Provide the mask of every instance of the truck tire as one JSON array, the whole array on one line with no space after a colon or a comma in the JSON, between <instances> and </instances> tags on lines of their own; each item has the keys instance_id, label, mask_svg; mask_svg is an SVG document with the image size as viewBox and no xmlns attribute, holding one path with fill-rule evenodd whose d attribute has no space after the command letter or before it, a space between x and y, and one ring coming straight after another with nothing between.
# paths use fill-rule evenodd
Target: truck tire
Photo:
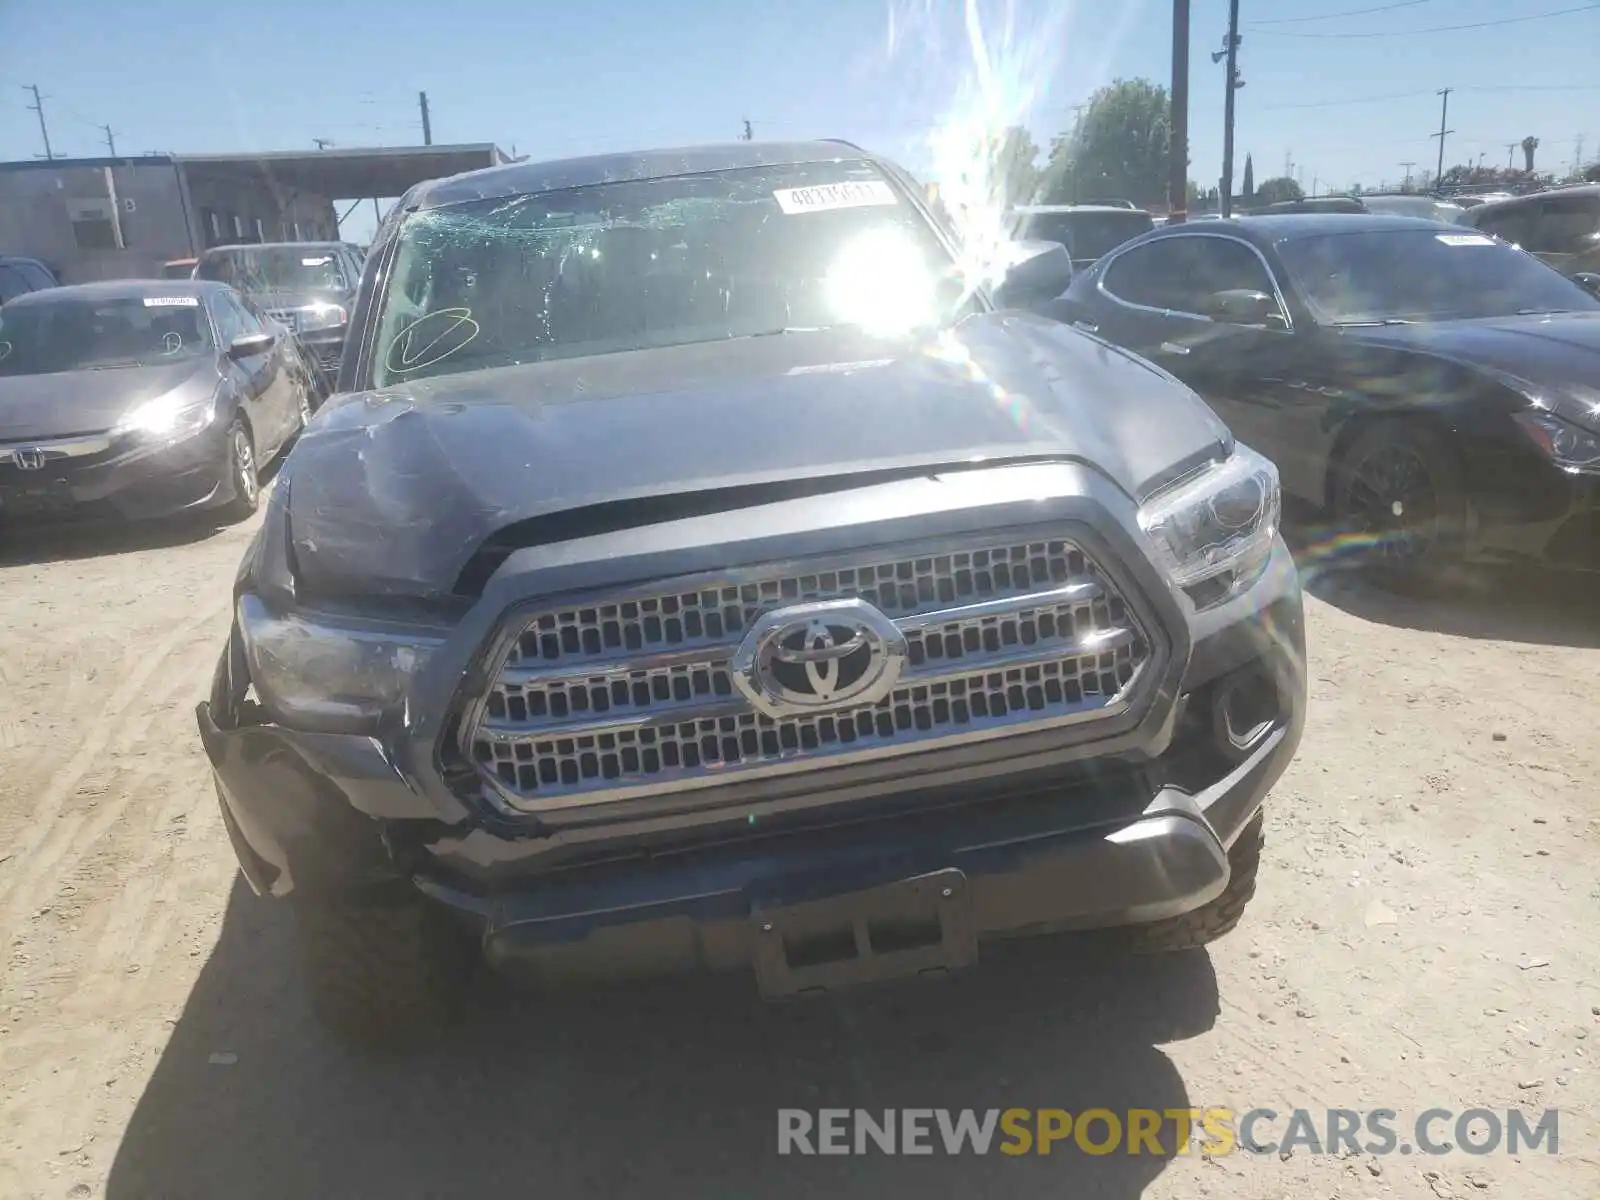
<instances>
[{"instance_id":1,"label":"truck tire","mask_svg":"<svg viewBox=\"0 0 1600 1200\"><path fill-rule=\"evenodd\" d=\"M1264 816L1259 813L1241 833L1229 853L1230 879L1223 893L1207 904L1178 916L1129 928L1130 948L1134 953L1160 953L1197 949L1220 939L1236 927L1254 894L1264 839Z\"/></svg>"},{"instance_id":2,"label":"truck tire","mask_svg":"<svg viewBox=\"0 0 1600 1200\"><path fill-rule=\"evenodd\" d=\"M326 1026L344 1040L375 1049L395 1049L449 1024L478 961L467 935L435 908L412 901L384 899L369 903L316 899L297 903L294 908L300 953L313 1011Z\"/></svg>"}]
</instances>

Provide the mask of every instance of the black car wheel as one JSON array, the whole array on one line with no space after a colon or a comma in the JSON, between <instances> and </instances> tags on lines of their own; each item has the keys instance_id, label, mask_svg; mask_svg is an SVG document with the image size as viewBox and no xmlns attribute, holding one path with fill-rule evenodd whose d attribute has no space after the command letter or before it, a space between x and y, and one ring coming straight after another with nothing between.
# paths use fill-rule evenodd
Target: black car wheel
<instances>
[{"instance_id":1,"label":"black car wheel","mask_svg":"<svg viewBox=\"0 0 1600 1200\"><path fill-rule=\"evenodd\" d=\"M253 515L257 510L260 494L259 471L252 434L247 423L241 418L235 418L226 435L224 452L226 457L224 466L233 495L222 508L223 515L230 521L242 521Z\"/></svg>"},{"instance_id":2,"label":"black car wheel","mask_svg":"<svg viewBox=\"0 0 1600 1200\"><path fill-rule=\"evenodd\" d=\"M1386 421L1360 432L1336 466L1334 507L1341 533L1368 543L1368 558L1364 564L1394 578L1417 579L1421 573L1459 561L1465 533L1467 512L1466 491L1459 459L1443 436L1424 424L1410 421Z\"/></svg>"}]
</instances>

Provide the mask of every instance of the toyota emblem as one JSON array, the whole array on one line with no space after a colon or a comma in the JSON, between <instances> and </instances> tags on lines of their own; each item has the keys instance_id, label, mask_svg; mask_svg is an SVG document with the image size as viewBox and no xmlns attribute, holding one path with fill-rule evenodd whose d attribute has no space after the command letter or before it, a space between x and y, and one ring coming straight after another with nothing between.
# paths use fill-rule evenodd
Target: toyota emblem
<instances>
[{"instance_id":1,"label":"toyota emblem","mask_svg":"<svg viewBox=\"0 0 1600 1200\"><path fill-rule=\"evenodd\" d=\"M745 636L730 665L735 686L756 709L774 719L823 711L863 707L877 703L890 693L905 669L908 653L905 637L890 619L863 599L846 599L799 604L774 610L759 618Z\"/></svg>"},{"instance_id":2,"label":"toyota emblem","mask_svg":"<svg viewBox=\"0 0 1600 1200\"><path fill-rule=\"evenodd\" d=\"M15 448L11 453L11 458L17 469L30 471L42 469L46 461L44 451L36 447Z\"/></svg>"}]
</instances>

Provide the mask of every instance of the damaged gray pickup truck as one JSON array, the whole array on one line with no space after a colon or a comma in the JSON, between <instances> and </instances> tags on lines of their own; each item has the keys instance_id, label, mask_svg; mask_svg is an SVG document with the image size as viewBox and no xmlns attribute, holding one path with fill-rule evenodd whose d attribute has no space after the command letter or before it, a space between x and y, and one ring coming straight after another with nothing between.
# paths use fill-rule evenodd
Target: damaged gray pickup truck
<instances>
[{"instance_id":1,"label":"damaged gray pickup truck","mask_svg":"<svg viewBox=\"0 0 1600 1200\"><path fill-rule=\"evenodd\" d=\"M1279 525L1278 477L1185 387L1137 357L1024 310L1062 291L1070 271L1060 246L1013 244L997 277L977 281L905 172L845 142L699 148L506 166L417 186L375 236L337 389L288 458L236 581L236 621L198 721L234 846L252 887L292 905L316 1009L339 1031L394 1039L446 1016L479 960L544 976L743 968L769 998L969 967L988 939L1049 930L1124 927L1133 949L1194 948L1232 929L1255 888L1264 798L1295 752L1306 704L1301 591Z\"/></svg>"}]
</instances>

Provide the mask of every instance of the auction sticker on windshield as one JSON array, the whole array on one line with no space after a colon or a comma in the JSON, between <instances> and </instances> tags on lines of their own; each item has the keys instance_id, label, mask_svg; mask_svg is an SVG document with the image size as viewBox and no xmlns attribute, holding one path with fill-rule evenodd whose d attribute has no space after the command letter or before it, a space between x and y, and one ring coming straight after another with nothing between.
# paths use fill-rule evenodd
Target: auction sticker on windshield
<instances>
[{"instance_id":1,"label":"auction sticker on windshield","mask_svg":"<svg viewBox=\"0 0 1600 1200\"><path fill-rule=\"evenodd\" d=\"M1495 244L1493 239L1483 234L1441 234L1436 236L1438 241L1448 246L1491 246Z\"/></svg>"},{"instance_id":2,"label":"auction sticker on windshield","mask_svg":"<svg viewBox=\"0 0 1600 1200\"><path fill-rule=\"evenodd\" d=\"M782 211L787 215L868 206L890 206L898 203L898 196L886 182L879 180L868 180L782 189L775 190L773 194Z\"/></svg>"},{"instance_id":3,"label":"auction sticker on windshield","mask_svg":"<svg viewBox=\"0 0 1600 1200\"><path fill-rule=\"evenodd\" d=\"M303 257L300 261L302 266L311 267L325 265L332 261L331 256L323 256L319 257Z\"/></svg>"},{"instance_id":4,"label":"auction sticker on windshield","mask_svg":"<svg viewBox=\"0 0 1600 1200\"><path fill-rule=\"evenodd\" d=\"M189 296L167 296L165 297L146 297L142 299L143 307L198 307L199 302L197 297Z\"/></svg>"}]
</instances>

